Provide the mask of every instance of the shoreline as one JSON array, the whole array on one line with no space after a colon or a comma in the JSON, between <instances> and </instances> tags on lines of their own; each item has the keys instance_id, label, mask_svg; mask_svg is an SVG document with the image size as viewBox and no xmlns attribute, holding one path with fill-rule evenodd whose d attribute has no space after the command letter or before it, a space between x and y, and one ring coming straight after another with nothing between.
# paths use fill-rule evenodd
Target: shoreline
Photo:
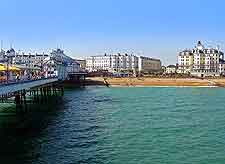
<instances>
[{"instance_id":1,"label":"shoreline","mask_svg":"<svg viewBox=\"0 0 225 164\"><path fill-rule=\"evenodd\" d=\"M88 77L86 83L87 86L92 85L99 85L115 87L121 86L122 87L211 87L209 88L216 87L225 87L225 78L223 79L209 79L181 78L150 78L146 77L140 78L112 78L94 77Z\"/></svg>"},{"instance_id":2,"label":"shoreline","mask_svg":"<svg viewBox=\"0 0 225 164\"><path fill-rule=\"evenodd\" d=\"M219 88L219 86L159 86L161 85L155 86L150 86L144 85L146 86L140 85L133 86L119 85L111 85L108 87L117 88ZM98 84L94 85L86 85L86 87L106 87L106 85L101 85Z\"/></svg>"},{"instance_id":3,"label":"shoreline","mask_svg":"<svg viewBox=\"0 0 225 164\"><path fill-rule=\"evenodd\" d=\"M147 86L139 85L132 86L118 85L110 85L110 87L122 87L120 88L127 87L131 87L129 88L135 87L133 88L137 87L138 89L138 87L142 88L143 87L158 88L217 88L220 86L163 86L157 85L153 86L152 84L152 86L148 85L150 86L145 85ZM101 86L103 85L98 85Z\"/></svg>"}]
</instances>

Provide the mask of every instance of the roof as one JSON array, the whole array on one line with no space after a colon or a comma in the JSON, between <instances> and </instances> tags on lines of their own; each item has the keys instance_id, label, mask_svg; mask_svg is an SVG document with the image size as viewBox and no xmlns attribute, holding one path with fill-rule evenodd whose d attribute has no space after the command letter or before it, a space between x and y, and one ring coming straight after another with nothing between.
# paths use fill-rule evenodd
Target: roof
<instances>
[{"instance_id":1,"label":"roof","mask_svg":"<svg viewBox=\"0 0 225 164\"><path fill-rule=\"evenodd\" d=\"M159 59L154 58L143 56L138 56L142 59L150 60L159 61L161 60Z\"/></svg>"},{"instance_id":2,"label":"roof","mask_svg":"<svg viewBox=\"0 0 225 164\"><path fill-rule=\"evenodd\" d=\"M221 64L225 64L225 60L223 59L219 59L219 63Z\"/></svg>"},{"instance_id":3,"label":"roof","mask_svg":"<svg viewBox=\"0 0 225 164\"><path fill-rule=\"evenodd\" d=\"M67 74L72 75L87 75L87 73L85 72L70 72Z\"/></svg>"},{"instance_id":4,"label":"roof","mask_svg":"<svg viewBox=\"0 0 225 164\"><path fill-rule=\"evenodd\" d=\"M201 41L198 41L197 45L200 46L202 45Z\"/></svg>"},{"instance_id":5,"label":"roof","mask_svg":"<svg viewBox=\"0 0 225 164\"><path fill-rule=\"evenodd\" d=\"M81 61L87 61L83 59L74 59L79 62L79 61L83 62Z\"/></svg>"},{"instance_id":6,"label":"roof","mask_svg":"<svg viewBox=\"0 0 225 164\"><path fill-rule=\"evenodd\" d=\"M168 65L167 68L176 68L176 66L174 65Z\"/></svg>"},{"instance_id":7,"label":"roof","mask_svg":"<svg viewBox=\"0 0 225 164\"><path fill-rule=\"evenodd\" d=\"M42 70L38 67L31 67L20 65L15 65L16 67L22 70Z\"/></svg>"}]
</instances>

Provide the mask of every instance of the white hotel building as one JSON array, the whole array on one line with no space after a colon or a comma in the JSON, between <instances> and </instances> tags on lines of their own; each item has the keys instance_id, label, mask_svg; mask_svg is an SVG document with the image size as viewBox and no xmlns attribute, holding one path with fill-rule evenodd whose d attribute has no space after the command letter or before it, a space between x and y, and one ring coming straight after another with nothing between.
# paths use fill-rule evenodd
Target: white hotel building
<instances>
[{"instance_id":1,"label":"white hotel building","mask_svg":"<svg viewBox=\"0 0 225 164\"><path fill-rule=\"evenodd\" d=\"M178 73L183 73L190 74L196 76L202 77L207 76L218 76L222 74L224 74L224 53L218 50L218 48L214 49L215 48L206 48L202 45L200 41L199 41L197 45L194 49L190 50L185 50L179 53L178 56Z\"/></svg>"},{"instance_id":2,"label":"white hotel building","mask_svg":"<svg viewBox=\"0 0 225 164\"><path fill-rule=\"evenodd\" d=\"M32 53L16 52L14 57L13 58L13 64L21 65L29 67L41 66L45 58L46 58L50 55L43 53L44 54Z\"/></svg>"},{"instance_id":3,"label":"white hotel building","mask_svg":"<svg viewBox=\"0 0 225 164\"><path fill-rule=\"evenodd\" d=\"M97 56L92 56L87 58L86 61L86 69L90 72L94 71L103 70L111 72L131 71L134 73L139 72L145 72L143 73L150 72L156 72L161 71L161 62L159 59L155 59L147 57L139 56L124 54L123 55L118 53L119 54L113 55L106 55L108 54Z\"/></svg>"},{"instance_id":4,"label":"white hotel building","mask_svg":"<svg viewBox=\"0 0 225 164\"><path fill-rule=\"evenodd\" d=\"M138 67L138 60L136 56L130 55L125 54L125 55L118 54L116 55L105 55L107 54L100 56L92 56L87 58L86 61L86 69L91 72L91 71L106 70L110 72L118 72L124 70L131 70L135 69L135 71Z\"/></svg>"},{"instance_id":5,"label":"white hotel building","mask_svg":"<svg viewBox=\"0 0 225 164\"><path fill-rule=\"evenodd\" d=\"M7 60L10 64L21 65L19 66L33 67L38 66L40 67L44 60L44 59L48 57L49 55L45 53L40 54L36 53L28 53L20 51L17 51L17 52L12 48L9 50L5 51L2 49L1 48L0 57L0 62L3 63L7 62Z\"/></svg>"}]
</instances>

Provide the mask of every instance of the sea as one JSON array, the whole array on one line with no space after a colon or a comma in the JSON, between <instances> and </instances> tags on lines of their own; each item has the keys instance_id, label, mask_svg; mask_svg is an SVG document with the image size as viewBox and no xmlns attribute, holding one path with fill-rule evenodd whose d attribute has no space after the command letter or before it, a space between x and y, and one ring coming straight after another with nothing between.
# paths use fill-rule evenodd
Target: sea
<instances>
[{"instance_id":1,"label":"sea","mask_svg":"<svg viewBox=\"0 0 225 164\"><path fill-rule=\"evenodd\" d=\"M92 86L82 88L66 90L63 97L47 104L32 105L28 114L13 114L12 109L9 115L4 114L0 115L0 163L3 164L225 164L225 88L177 87L106 87Z\"/></svg>"}]
</instances>

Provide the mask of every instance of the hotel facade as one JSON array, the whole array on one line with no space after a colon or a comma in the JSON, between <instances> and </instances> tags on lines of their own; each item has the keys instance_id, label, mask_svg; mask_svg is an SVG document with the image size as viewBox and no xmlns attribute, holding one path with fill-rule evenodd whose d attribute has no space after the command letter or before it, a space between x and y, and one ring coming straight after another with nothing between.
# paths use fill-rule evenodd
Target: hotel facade
<instances>
[{"instance_id":1,"label":"hotel facade","mask_svg":"<svg viewBox=\"0 0 225 164\"><path fill-rule=\"evenodd\" d=\"M218 50L220 49L216 48L205 48L203 44L199 41L194 49L189 50L185 50L179 53L178 56L178 68L177 73L190 74L196 76L202 77L209 76L219 76L224 73L224 53Z\"/></svg>"},{"instance_id":2,"label":"hotel facade","mask_svg":"<svg viewBox=\"0 0 225 164\"><path fill-rule=\"evenodd\" d=\"M22 66L31 67L39 66L40 67L43 62L45 58L47 58L49 55L45 53L40 54L38 53L29 53L18 51L17 52L12 48L9 50L5 51L2 49L1 48L0 57L0 63L3 63L8 61L10 65L11 64L18 65Z\"/></svg>"},{"instance_id":3,"label":"hotel facade","mask_svg":"<svg viewBox=\"0 0 225 164\"><path fill-rule=\"evenodd\" d=\"M162 70L161 61L158 59L156 59L148 57L139 56L138 59L138 70L139 72L148 73L160 72Z\"/></svg>"},{"instance_id":4,"label":"hotel facade","mask_svg":"<svg viewBox=\"0 0 225 164\"><path fill-rule=\"evenodd\" d=\"M126 70L137 70L138 66L138 59L136 56L124 54L125 55L118 54L114 55L110 55L104 54L106 55L93 56L86 58L86 68L89 72L103 70L111 72L118 72Z\"/></svg>"},{"instance_id":5,"label":"hotel facade","mask_svg":"<svg viewBox=\"0 0 225 164\"><path fill-rule=\"evenodd\" d=\"M46 58L50 55L44 53L42 54L35 53L31 54L32 53L17 52L13 58L13 64L21 65L31 67L39 66L39 68L42 64L45 58Z\"/></svg>"},{"instance_id":6,"label":"hotel facade","mask_svg":"<svg viewBox=\"0 0 225 164\"><path fill-rule=\"evenodd\" d=\"M155 59L147 57L124 54L121 54L119 53L115 55L106 55L108 54L97 56L93 56L86 58L86 69L90 72L102 70L114 73L123 71L127 71L135 73L139 72L145 73L156 72L161 71L161 62L159 59Z\"/></svg>"}]
</instances>

